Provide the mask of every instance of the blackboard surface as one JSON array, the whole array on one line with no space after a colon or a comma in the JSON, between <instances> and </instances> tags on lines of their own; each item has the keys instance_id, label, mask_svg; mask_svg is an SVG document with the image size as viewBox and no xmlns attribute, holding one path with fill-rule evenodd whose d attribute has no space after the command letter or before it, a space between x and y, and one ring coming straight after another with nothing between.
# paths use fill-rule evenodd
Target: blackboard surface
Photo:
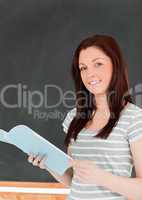
<instances>
[{"instance_id":1,"label":"blackboard surface","mask_svg":"<svg viewBox=\"0 0 142 200\"><path fill-rule=\"evenodd\" d=\"M14 125L23 124L27 125L64 151L67 151L63 143L65 135L62 129L61 124L68 110L74 107L75 100L67 99L74 90L72 80L70 74L70 70L73 53L78 44L83 38L96 33L102 33L109 34L115 37L119 43L123 51L129 67L129 76L130 84L137 105L142 105L142 66L141 68L142 58L141 54L142 50L142 27L140 26L142 19L142 15L141 11L142 3L140 0L133 1L123 0L118 1L110 0L83 1L81 0L71 1L59 0L61 1L49 0L42 0L38 1L32 0L0 0L0 127L8 132ZM27 162L27 155L22 152L12 145L0 143L0 181L56 181L48 172L33 166ZM67 90L71 93L66 94Z\"/></svg>"}]
</instances>

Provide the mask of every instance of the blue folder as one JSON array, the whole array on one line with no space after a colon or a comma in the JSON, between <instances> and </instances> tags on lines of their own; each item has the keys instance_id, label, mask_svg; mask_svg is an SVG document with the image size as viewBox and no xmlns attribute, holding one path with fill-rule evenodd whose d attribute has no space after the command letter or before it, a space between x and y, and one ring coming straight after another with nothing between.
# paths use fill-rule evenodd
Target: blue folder
<instances>
[{"instance_id":1,"label":"blue folder","mask_svg":"<svg viewBox=\"0 0 142 200\"><path fill-rule=\"evenodd\" d=\"M5 130L0 129L0 141L8 143L14 145L20 149L24 152L28 154L28 155L32 153L36 155L39 154L43 155L47 155L47 158L44 164L50 169L60 175L63 175L66 170L70 167L69 164L69 159L73 159L71 157L62 151L54 145L44 138L35 132L30 128L24 125L17 125L8 132L4 131Z\"/></svg>"}]
</instances>

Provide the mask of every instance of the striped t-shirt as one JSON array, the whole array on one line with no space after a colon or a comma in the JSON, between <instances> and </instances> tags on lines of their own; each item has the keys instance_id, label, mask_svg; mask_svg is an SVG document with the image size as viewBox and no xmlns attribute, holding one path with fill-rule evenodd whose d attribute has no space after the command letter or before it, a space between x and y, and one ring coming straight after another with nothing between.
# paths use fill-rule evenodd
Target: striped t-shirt
<instances>
[{"instance_id":1,"label":"striped t-shirt","mask_svg":"<svg viewBox=\"0 0 142 200\"><path fill-rule=\"evenodd\" d=\"M121 115L116 125L112 131L107 139L102 139L91 136L97 135L97 131L92 130L84 128L80 131L76 141L73 139L71 139L71 155L73 159L86 160L90 160L95 161L96 165L111 173L116 175L128 177L132 177L132 171L134 164L132 155L131 150L131 143L139 139L142 139L142 109L134 104L128 103L125 108L121 111ZM93 184L88 184L82 183L78 181L74 173L73 176L70 189L70 191L68 196L68 200L126 200L127 198L118 193L112 191L105 187L99 185ZM62 124L64 132L67 133L68 127L76 113L76 108L74 108L68 112Z\"/></svg>"}]
</instances>

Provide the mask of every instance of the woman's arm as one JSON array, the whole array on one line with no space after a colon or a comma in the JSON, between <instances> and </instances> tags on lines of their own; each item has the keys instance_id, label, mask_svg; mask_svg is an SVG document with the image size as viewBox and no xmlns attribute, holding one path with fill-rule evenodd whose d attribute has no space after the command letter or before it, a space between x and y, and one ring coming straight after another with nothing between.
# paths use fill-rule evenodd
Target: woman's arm
<instances>
[{"instance_id":1,"label":"woman's arm","mask_svg":"<svg viewBox=\"0 0 142 200\"><path fill-rule=\"evenodd\" d=\"M67 169L63 175L64 176L61 176L54 172L48 168L46 166L46 168L56 180L60 182L66 186L66 187L70 187L73 175L73 169L71 168ZM71 156L70 145L69 145L67 149L67 153L70 157Z\"/></svg>"},{"instance_id":2,"label":"woman's arm","mask_svg":"<svg viewBox=\"0 0 142 200\"><path fill-rule=\"evenodd\" d=\"M31 154L28 158L28 161L34 165L35 166L37 166L41 168L41 169L45 169L49 171L52 176L58 181L65 185L66 187L70 187L72 179L73 173L73 169L71 168L67 169L63 175L61 176L58 174L49 169L48 167L44 166L44 163L45 159L48 159L48 156L47 158L40 155L37 155L35 156ZM70 145L69 145L67 149L67 153L70 157L71 156Z\"/></svg>"},{"instance_id":3,"label":"woman's arm","mask_svg":"<svg viewBox=\"0 0 142 200\"><path fill-rule=\"evenodd\" d=\"M72 179L72 175L73 173L72 170L73 172L72 168L70 168L64 172L66 173L63 174L63 176L61 176L51 170L47 168L46 168L55 179L59 182L60 182L66 186L66 187L70 187Z\"/></svg>"},{"instance_id":4,"label":"woman's arm","mask_svg":"<svg viewBox=\"0 0 142 200\"><path fill-rule=\"evenodd\" d=\"M141 200L142 198L142 178L136 177L137 178L128 177L124 177L115 175L100 168L98 172L96 171L97 174L95 182L96 183L101 186L103 186L109 189L114 192L116 192L123 195L129 199L130 200Z\"/></svg>"}]
</instances>

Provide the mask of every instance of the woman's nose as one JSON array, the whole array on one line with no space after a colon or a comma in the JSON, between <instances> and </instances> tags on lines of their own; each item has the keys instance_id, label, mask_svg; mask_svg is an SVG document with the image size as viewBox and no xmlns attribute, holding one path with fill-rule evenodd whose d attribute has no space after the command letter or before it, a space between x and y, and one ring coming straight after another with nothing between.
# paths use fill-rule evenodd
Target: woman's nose
<instances>
[{"instance_id":1,"label":"woman's nose","mask_svg":"<svg viewBox=\"0 0 142 200\"><path fill-rule=\"evenodd\" d=\"M86 74L86 78L90 79L94 77L95 76L95 72L92 70L88 70Z\"/></svg>"}]
</instances>

